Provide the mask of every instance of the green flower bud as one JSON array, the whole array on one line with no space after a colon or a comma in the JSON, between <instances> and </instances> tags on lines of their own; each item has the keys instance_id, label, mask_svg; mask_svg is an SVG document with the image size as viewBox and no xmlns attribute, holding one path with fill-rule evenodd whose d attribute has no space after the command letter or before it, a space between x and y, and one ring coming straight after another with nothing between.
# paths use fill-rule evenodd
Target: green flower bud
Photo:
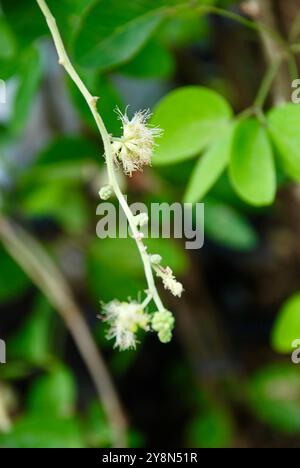
<instances>
[{"instance_id":1,"label":"green flower bud","mask_svg":"<svg viewBox=\"0 0 300 468\"><path fill-rule=\"evenodd\" d=\"M172 331L174 327L175 320L173 315L170 311L165 310L157 312L153 315L151 325L152 325L152 329L158 333L159 340L163 343L167 343L171 341L172 335Z\"/></svg>"},{"instance_id":2,"label":"green flower bud","mask_svg":"<svg viewBox=\"0 0 300 468\"><path fill-rule=\"evenodd\" d=\"M107 200L111 197L112 193L112 189L110 185L106 185L102 187L99 192L99 195L102 200Z\"/></svg>"}]
</instances>

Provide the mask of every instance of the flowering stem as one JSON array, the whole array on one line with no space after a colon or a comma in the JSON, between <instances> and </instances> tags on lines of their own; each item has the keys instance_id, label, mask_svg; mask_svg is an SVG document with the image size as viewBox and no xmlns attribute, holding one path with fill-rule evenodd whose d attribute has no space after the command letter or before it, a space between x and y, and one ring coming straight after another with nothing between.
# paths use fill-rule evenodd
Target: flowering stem
<instances>
[{"instance_id":1,"label":"flowering stem","mask_svg":"<svg viewBox=\"0 0 300 468\"><path fill-rule=\"evenodd\" d=\"M138 248L143 264L149 292L152 296L158 310L163 311L164 307L157 291L148 254L145 246L140 238L138 229L135 223L133 215L120 188L115 175L113 157L111 146L111 138L100 115L97 110L97 105L98 97L92 96L74 68L67 53L57 26L56 21L45 1L46 0L36 0L46 20L56 48L59 60L59 64L63 66L84 97L92 113L103 141L109 180L112 188L126 216Z\"/></svg>"}]
</instances>

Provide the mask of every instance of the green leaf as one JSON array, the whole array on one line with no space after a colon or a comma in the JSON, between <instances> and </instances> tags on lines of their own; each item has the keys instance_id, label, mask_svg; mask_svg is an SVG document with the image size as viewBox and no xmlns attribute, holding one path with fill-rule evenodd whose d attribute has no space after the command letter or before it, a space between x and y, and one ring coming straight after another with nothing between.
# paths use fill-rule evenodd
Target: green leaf
<instances>
[{"instance_id":1,"label":"green leaf","mask_svg":"<svg viewBox=\"0 0 300 468\"><path fill-rule=\"evenodd\" d=\"M102 447L108 447L111 445L112 437L111 430L109 426L104 412L98 401L93 401L89 406L85 423L85 436L88 442L89 446L97 448Z\"/></svg>"},{"instance_id":2,"label":"green leaf","mask_svg":"<svg viewBox=\"0 0 300 468\"><path fill-rule=\"evenodd\" d=\"M0 269L3 273L0 277L0 302L7 302L24 293L31 283L27 276L25 274L10 256L6 252L0 245Z\"/></svg>"},{"instance_id":3,"label":"green leaf","mask_svg":"<svg viewBox=\"0 0 300 468\"><path fill-rule=\"evenodd\" d=\"M5 60L10 59L15 55L16 51L16 41L13 33L9 25L1 15L0 18L0 41L1 45L0 56L0 60ZM1 76L2 78L2 74L1 72Z\"/></svg>"},{"instance_id":4,"label":"green leaf","mask_svg":"<svg viewBox=\"0 0 300 468\"><path fill-rule=\"evenodd\" d=\"M10 130L14 135L18 135L23 129L26 124L34 99L35 94L37 92L42 73L42 64L40 55L37 49L32 47L26 51L22 58L19 73L19 86L15 98L12 118L10 124Z\"/></svg>"},{"instance_id":5,"label":"green leaf","mask_svg":"<svg viewBox=\"0 0 300 468\"><path fill-rule=\"evenodd\" d=\"M17 36L20 44L23 48L33 43L34 39L47 32L47 27L36 3L22 0L1 0L1 7L8 22L13 29Z\"/></svg>"},{"instance_id":6,"label":"green leaf","mask_svg":"<svg viewBox=\"0 0 300 468\"><path fill-rule=\"evenodd\" d=\"M195 167L190 180L183 200L187 203L194 203L202 199L218 179L228 164L230 158L234 128L232 125L217 141L212 144L200 158Z\"/></svg>"},{"instance_id":7,"label":"green leaf","mask_svg":"<svg viewBox=\"0 0 300 468\"><path fill-rule=\"evenodd\" d=\"M299 105L289 103L271 110L268 115L269 131L275 146L283 163L283 166L287 174L293 179L299 181L300 179L300 135L299 131L300 113L300 109Z\"/></svg>"},{"instance_id":8,"label":"green leaf","mask_svg":"<svg viewBox=\"0 0 300 468\"><path fill-rule=\"evenodd\" d=\"M169 17L163 24L159 31L160 37L167 46L179 48L193 44L201 40L202 42L209 38L211 31L208 17L204 16L200 17L194 13L193 9L188 10L190 11L185 10Z\"/></svg>"},{"instance_id":9,"label":"green leaf","mask_svg":"<svg viewBox=\"0 0 300 468\"><path fill-rule=\"evenodd\" d=\"M103 71L126 61L127 61L141 49L160 23L164 17L165 13L164 9L158 9L166 3L175 3L173 2L163 2L159 1L154 3L152 0L133 0L129 2L121 2L118 0L98 0L88 11L84 17L75 40L74 49L75 57L80 66L95 67Z\"/></svg>"},{"instance_id":10,"label":"green leaf","mask_svg":"<svg viewBox=\"0 0 300 468\"><path fill-rule=\"evenodd\" d=\"M145 46L130 62L119 69L119 72L125 74L138 78L165 78L170 76L173 72L175 68L174 60L172 54L161 44L156 40L150 40Z\"/></svg>"},{"instance_id":11,"label":"green leaf","mask_svg":"<svg viewBox=\"0 0 300 468\"><path fill-rule=\"evenodd\" d=\"M26 319L22 326L10 339L7 347L9 360L16 359L20 359L31 364L42 365L46 365L51 357L51 338L50 333L53 315L51 306L44 298L43 296L39 296L34 305L33 312Z\"/></svg>"},{"instance_id":12,"label":"green leaf","mask_svg":"<svg viewBox=\"0 0 300 468\"><path fill-rule=\"evenodd\" d=\"M278 352L283 353L290 353L293 349L292 344L295 340L300 339L300 295L299 293L292 296L281 308L278 315L272 330L272 334L271 339L273 348Z\"/></svg>"},{"instance_id":13,"label":"green leaf","mask_svg":"<svg viewBox=\"0 0 300 468\"><path fill-rule=\"evenodd\" d=\"M73 164L77 162L83 163L82 162L100 159L98 146L84 137L67 135L69 136L61 136L53 139L48 146L41 151L36 160L35 165L39 167L45 167L49 171L54 164L56 166L60 163L68 163Z\"/></svg>"},{"instance_id":14,"label":"green leaf","mask_svg":"<svg viewBox=\"0 0 300 468\"><path fill-rule=\"evenodd\" d=\"M262 421L281 432L292 433L300 433L300 376L299 369L293 364L276 364L263 368L251 377L248 388L250 403L254 412Z\"/></svg>"},{"instance_id":15,"label":"green leaf","mask_svg":"<svg viewBox=\"0 0 300 468\"><path fill-rule=\"evenodd\" d=\"M45 415L50 414L51 416L68 417L74 413L76 400L76 387L74 378L70 371L65 367L61 365L55 365L48 374L36 379L29 390L27 404L31 414L35 413L40 415L44 414Z\"/></svg>"},{"instance_id":16,"label":"green leaf","mask_svg":"<svg viewBox=\"0 0 300 468\"><path fill-rule=\"evenodd\" d=\"M203 87L190 86L177 89L168 94L155 108L153 117L151 123L156 126L159 126L164 132L158 143L153 159L153 165L163 165L178 162L193 157L202 151L219 133L227 124L232 114L230 107L223 97L211 90Z\"/></svg>"},{"instance_id":17,"label":"green leaf","mask_svg":"<svg viewBox=\"0 0 300 468\"><path fill-rule=\"evenodd\" d=\"M84 179L85 170L90 170L94 171L94 165L101 164L104 160L98 146L91 141L81 136L70 135L66 136L60 136L55 138L37 155L33 166L20 177L20 185L23 190L30 189L31 191L43 184L43 190L45 184L57 184L61 182L60 189L67 182L82 182Z\"/></svg>"},{"instance_id":18,"label":"green leaf","mask_svg":"<svg viewBox=\"0 0 300 468\"><path fill-rule=\"evenodd\" d=\"M188 426L188 447L211 448L227 448L231 446L233 437L233 424L230 416L226 410L216 405L208 409L202 414L193 419Z\"/></svg>"},{"instance_id":19,"label":"green leaf","mask_svg":"<svg viewBox=\"0 0 300 468\"><path fill-rule=\"evenodd\" d=\"M238 250L252 250L258 245L258 238L256 232L246 218L234 208L216 200L209 199L205 203L205 232L208 237L224 246Z\"/></svg>"},{"instance_id":20,"label":"green leaf","mask_svg":"<svg viewBox=\"0 0 300 468\"><path fill-rule=\"evenodd\" d=\"M237 125L235 132L230 163L230 177L234 188L241 198L250 204L257 206L262 206L270 204L274 201L276 190L276 176L271 145L265 130L255 118L240 121Z\"/></svg>"},{"instance_id":21,"label":"green leaf","mask_svg":"<svg viewBox=\"0 0 300 468\"><path fill-rule=\"evenodd\" d=\"M1 0L1 6L8 21L18 37L20 46L25 47L32 44L35 39L43 35L50 34L45 20L36 2L20 0ZM80 17L85 8L93 2L93 0L50 0L48 3L51 10L57 21L60 31L63 36L64 41L69 42L73 32L76 27Z\"/></svg>"},{"instance_id":22,"label":"green leaf","mask_svg":"<svg viewBox=\"0 0 300 468\"><path fill-rule=\"evenodd\" d=\"M50 414L46 415L28 414L17 421L9 433L0 435L0 447L3 448L84 448L85 446L81 429L79 422L73 418L67 419L62 419L56 418ZM56 392L59 393L59 388Z\"/></svg>"},{"instance_id":23,"label":"green leaf","mask_svg":"<svg viewBox=\"0 0 300 468\"><path fill-rule=\"evenodd\" d=\"M46 216L53 217L61 226L65 231L71 234L79 233L86 229L89 221L89 212L87 200L83 193L74 184L64 184L62 179L58 181L61 182L54 185L55 179L53 179L53 183L49 183L42 185L33 186L29 193L25 194L21 204L24 213L31 217ZM64 176L67 179L66 175L60 170L60 177Z\"/></svg>"}]
</instances>

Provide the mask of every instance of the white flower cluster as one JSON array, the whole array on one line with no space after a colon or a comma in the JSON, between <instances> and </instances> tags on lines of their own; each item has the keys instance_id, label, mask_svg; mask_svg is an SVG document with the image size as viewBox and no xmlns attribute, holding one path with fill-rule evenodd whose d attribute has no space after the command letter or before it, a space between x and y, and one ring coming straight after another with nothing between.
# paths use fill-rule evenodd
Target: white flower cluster
<instances>
[{"instance_id":1,"label":"white flower cluster","mask_svg":"<svg viewBox=\"0 0 300 468\"><path fill-rule=\"evenodd\" d=\"M103 320L109 324L109 328L106 337L109 339L115 339L114 347L118 347L120 350L135 349L138 342L137 337L137 333L140 329L146 331L152 330L157 332L159 340L163 343L168 343L171 339L175 321L172 313L166 310L155 312L152 316L144 310L142 304L134 302L121 302L114 300L107 304L103 305Z\"/></svg>"},{"instance_id":2,"label":"white flower cluster","mask_svg":"<svg viewBox=\"0 0 300 468\"><path fill-rule=\"evenodd\" d=\"M171 340L175 321L173 314L163 308L160 301L155 300L159 310L150 315L145 309L154 297L154 292L148 291L145 301L141 304L137 302L121 302L115 299L102 307L102 320L108 324L107 338L116 340L114 346L122 350L135 349L138 342L137 334L140 330L156 332L160 341L165 344ZM148 122L150 115L149 111L141 111L136 113L131 120L127 117L127 113L123 114L118 110L124 133L121 138L111 138L112 151L115 164L121 164L125 173L131 176L134 171L141 170L146 165L150 165L155 143L155 138L161 136L161 130L149 127ZM157 254L147 256L145 247L143 244L143 258L146 253L146 259L158 277L162 279L164 287L169 290L175 296L180 297L183 291L183 285L176 280L170 267L161 267L162 257ZM142 241L144 234L138 229L147 225L149 216L145 213L139 213L131 218L136 227L135 238L138 243ZM99 195L102 200L108 200L113 192L111 185L107 185L101 188Z\"/></svg>"},{"instance_id":3,"label":"white flower cluster","mask_svg":"<svg viewBox=\"0 0 300 468\"><path fill-rule=\"evenodd\" d=\"M162 258L158 255L153 255L149 257L152 264L153 271L154 270L157 276L161 278L163 282L164 288L168 290L176 297L181 297L184 290L182 284L178 281L176 279L171 268L167 266L168 267L162 267L160 264Z\"/></svg>"},{"instance_id":4,"label":"white flower cluster","mask_svg":"<svg viewBox=\"0 0 300 468\"><path fill-rule=\"evenodd\" d=\"M110 327L107 334L107 339L115 339L115 346L122 350L130 349L131 348L135 349L137 343L136 334L140 328L148 332L149 328L150 316L145 312L140 304L133 302L129 303L125 302L120 302L115 300L103 306L104 321L109 323Z\"/></svg>"},{"instance_id":5,"label":"white flower cluster","mask_svg":"<svg viewBox=\"0 0 300 468\"><path fill-rule=\"evenodd\" d=\"M151 115L147 109L146 111L142 111L136 112L131 120L128 118L127 113L123 114L119 111L120 119L122 123L123 133L122 137L118 139L113 139L112 146L113 154L115 163L117 164L121 163L126 174L131 176L134 171L141 170L146 165L151 165L151 160L155 143L155 138L161 136L161 130L157 128L151 128L147 123Z\"/></svg>"}]
</instances>

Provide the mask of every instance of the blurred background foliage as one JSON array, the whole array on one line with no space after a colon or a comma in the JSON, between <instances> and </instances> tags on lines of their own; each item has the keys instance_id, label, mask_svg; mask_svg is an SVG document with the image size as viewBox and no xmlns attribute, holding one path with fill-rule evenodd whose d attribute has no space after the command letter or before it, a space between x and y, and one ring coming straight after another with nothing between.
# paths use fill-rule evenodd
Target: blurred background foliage
<instances>
[{"instance_id":1,"label":"blurred background foliage","mask_svg":"<svg viewBox=\"0 0 300 468\"><path fill-rule=\"evenodd\" d=\"M176 314L177 324L174 341L168 346L158 343L154 336L142 337L137 352L116 352L105 338L105 327L97 318L99 302L138 296L145 287L142 267L132 239L96 239L98 190L106 181L103 147L88 108L72 82L58 66L55 51L36 1L0 0L0 78L7 83L7 103L0 105L0 183L1 219L12 219L38 241L59 267L70 286L112 376L129 422L129 444L133 447L299 447L300 425L300 369L290 361L293 340L300 338L300 254L299 241L300 107L292 104L275 107L276 98L258 93L269 65L258 25L271 19L256 10L257 4L270 3L275 26L286 42L300 8L297 1L166 0L48 0L76 68L93 94L100 96L99 109L110 132L120 135L120 124L114 109L129 106L129 113L148 107L154 110L152 121L165 130L150 169L127 180L119 173L120 183L128 193L130 201L205 202L205 246L199 251L186 251L180 240L148 239L150 251L159 252L185 284L184 299L175 302L167 295L165 301ZM7 343L7 363L0 366L0 447L107 447L113 444L110 424L74 343L54 307L3 244L0 249L0 337ZM297 67L298 57L288 55L290 67L284 63L278 73ZM286 100L290 101L292 73L286 80ZM297 43L299 29L294 26L293 42Z\"/></svg>"}]
</instances>

